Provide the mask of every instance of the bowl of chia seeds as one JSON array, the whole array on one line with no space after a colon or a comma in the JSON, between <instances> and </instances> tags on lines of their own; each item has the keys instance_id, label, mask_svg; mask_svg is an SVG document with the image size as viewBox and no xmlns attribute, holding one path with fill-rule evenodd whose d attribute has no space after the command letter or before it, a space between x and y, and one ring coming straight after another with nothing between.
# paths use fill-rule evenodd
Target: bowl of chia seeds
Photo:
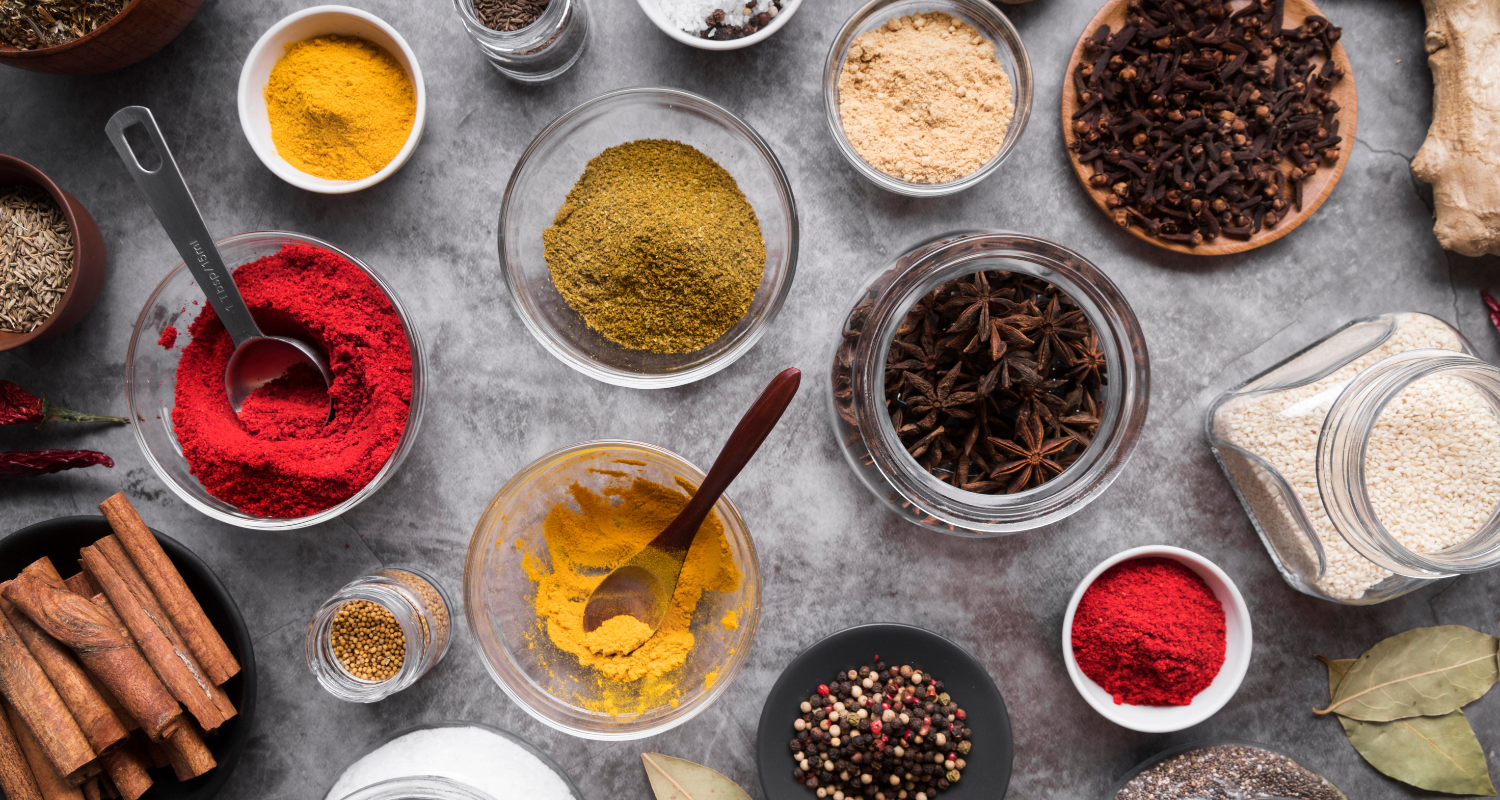
<instances>
[{"instance_id":1,"label":"bowl of chia seeds","mask_svg":"<svg viewBox=\"0 0 1500 800\"><path fill-rule=\"evenodd\" d=\"M1317 772L1276 749L1251 742L1220 740L1189 743L1167 750L1147 760L1129 772L1104 797L1108 800L1240 800L1244 798L1261 798L1268 800L1348 800L1340 790Z\"/></svg>"}]
</instances>

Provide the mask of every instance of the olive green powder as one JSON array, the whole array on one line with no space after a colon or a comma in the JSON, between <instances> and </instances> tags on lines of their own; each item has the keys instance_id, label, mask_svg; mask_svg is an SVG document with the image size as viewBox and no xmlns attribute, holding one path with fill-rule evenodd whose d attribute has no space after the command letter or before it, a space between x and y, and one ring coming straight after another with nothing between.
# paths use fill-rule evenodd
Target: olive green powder
<instances>
[{"instance_id":1,"label":"olive green powder","mask_svg":"<svg viewBox=\"0 0 1500 800\"><path fill-rule=\"evenodd\" d=\"M728 172L699 150L673 140L638 140L607 149L591 160L543 236L545 256L554 287L591 328L626 348L664 353L697 351L720 337L745 315L762 278L767 253L755 211Z\"/></svg>"}]
</instances>

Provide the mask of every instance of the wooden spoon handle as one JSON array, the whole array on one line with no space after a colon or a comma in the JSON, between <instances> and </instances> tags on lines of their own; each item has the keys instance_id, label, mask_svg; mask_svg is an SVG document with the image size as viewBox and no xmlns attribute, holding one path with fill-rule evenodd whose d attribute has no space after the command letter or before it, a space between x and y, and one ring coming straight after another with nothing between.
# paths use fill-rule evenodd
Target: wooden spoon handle
<instances>
[{"instance_id":1,"label":"wooden spoon handle","mask_svg":"<svg viewBox=\"0 0 1500 800\"><path fill-rule=\"evenodd\" d=\"M674 521L652 541L652 546L666 550L687 550L698 529L722 494L747 464L780 420L800 386L800 369L790 368L778 374L769 384L742 418L726 442L700 487Z\"/></svg>"}]
</instances>

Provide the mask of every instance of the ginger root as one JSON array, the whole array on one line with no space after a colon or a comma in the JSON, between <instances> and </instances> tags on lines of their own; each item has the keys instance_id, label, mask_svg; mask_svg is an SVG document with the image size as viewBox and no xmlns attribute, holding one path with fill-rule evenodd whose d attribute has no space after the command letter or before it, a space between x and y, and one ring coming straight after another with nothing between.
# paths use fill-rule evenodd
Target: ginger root
<instances>
[{"instance_id":1,"label":"ginger root","mask_svg":"<svg viewBox=\"0 0 1500 800\"><path fill-rule=\"evenodd\" d=\"M1435 205L1435 232L1441 247L1469 256L1500 253L1500 3L1495 0L1422 0L1427 19L1425 45L1434 81L1433 118L1427 137L1412 164L1413 174L1433 186Z\"/></svg>"}]
</instances>

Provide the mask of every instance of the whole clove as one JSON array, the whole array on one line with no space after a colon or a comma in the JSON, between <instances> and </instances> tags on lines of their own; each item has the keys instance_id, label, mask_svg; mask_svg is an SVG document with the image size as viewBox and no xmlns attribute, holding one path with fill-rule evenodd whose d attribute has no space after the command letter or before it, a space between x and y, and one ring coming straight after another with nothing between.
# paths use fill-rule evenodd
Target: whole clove
<instances>
[{"instance_id":1,"label":"whole clove","mask_svg":"<svg viewBox=\"0 0 1500 800\"><path fill-rule=\"evenodd\" d=\"M1340 157L1339 106L1331 91L1345 74L1331 57L1342 32L1324 17L1310 14L1298 28L1284 27L1284 0L1252 0L1240 9L1226 0L1129 0L1127 20L1117 31L1104 24L1082 43L1082 57L1071 78L1078 105L1068 132L1073 156L1093 170L1089 182L1096 191L1108 191L1105 202L1117 226L1138 228L1151 237L1192 247L1222 236L1242 240L1273 227L1303 208L1305 183L1321 169L1335 165Z\"/></svg>"}]
</instances>

